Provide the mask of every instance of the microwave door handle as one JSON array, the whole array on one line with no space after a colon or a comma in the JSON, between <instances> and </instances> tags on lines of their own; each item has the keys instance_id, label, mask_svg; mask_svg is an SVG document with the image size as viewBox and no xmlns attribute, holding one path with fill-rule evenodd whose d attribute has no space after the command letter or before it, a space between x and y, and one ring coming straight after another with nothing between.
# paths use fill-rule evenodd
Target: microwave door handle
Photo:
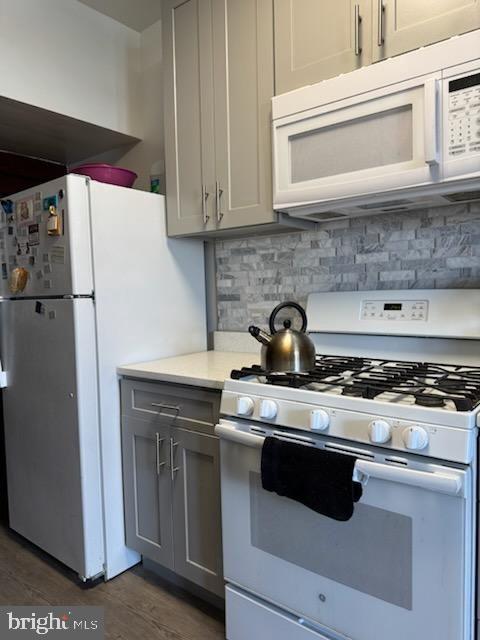
<instances>
[{"instance_id":1,"label":"microwave door handle","mask_svg":"<svg viewBox=\"0 0 480 640\"><path fill-rule=\"evenodd\" d=\"M434 166L439 164L438 133L438 81L434 78L430 78L425 82L424 89L424 138L425 160L427 165Z\"/></svg>"},{"instance_id":2,"label":"microwave door handle","mask_svg":"<svg viewBox=\"0 0 480 640\"><path fill-rule=\"evenodd\" d=\"M370 477L416 487L455 496L464 496L463 474L453 471L441 471L427 472L381 464L364 460L357 460L355 466L353 479L365 485Z\"/></svg>"}]
</instances>

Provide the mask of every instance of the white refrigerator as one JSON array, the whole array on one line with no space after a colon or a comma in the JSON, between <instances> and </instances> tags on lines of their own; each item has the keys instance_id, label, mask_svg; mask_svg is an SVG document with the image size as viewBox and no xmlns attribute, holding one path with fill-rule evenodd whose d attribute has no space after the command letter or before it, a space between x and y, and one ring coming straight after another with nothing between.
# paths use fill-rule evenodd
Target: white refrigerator
<instances>
[{"instance_id":1,"label":"white refrigerator","mask_svg":"<svg viewBox=\"0 0 480 640\"><path fill-rule=\"evenodd\" d=\"M0 235L1 289L1 358L7 379L3 393L10 527L72 569L84 580L113 577L139 561L139 555L125 546L124 529L118 365L198 351L206 349L205 286L203 242L166 238L164 196L102 184L81 176L70 175L2 200ZM24 290L12 293L9 286L12 275L20 269L29 273Z\"/></svg>"}]
</instances>

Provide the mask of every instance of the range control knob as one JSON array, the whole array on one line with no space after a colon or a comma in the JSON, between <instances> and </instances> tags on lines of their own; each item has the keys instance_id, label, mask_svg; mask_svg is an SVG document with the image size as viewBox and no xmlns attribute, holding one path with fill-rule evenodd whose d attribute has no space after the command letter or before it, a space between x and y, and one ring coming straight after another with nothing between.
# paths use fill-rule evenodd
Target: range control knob
<instances>
[{"instance_id":1,"label":"range control knob","mask_svg":"<svg viewBox=\"0 0 480 640\"><path fill-rule=\"evenodd\" d=\"M253 413L254 407L254 402L251 397L244 396L237 398L236 409L236 414L243 416L249 416Z\"/></svg>"},{"instance_id":2,"label":"range control knob","mask_svg":"<svg viewBox=\"0 0 480 640\"><path fill-rule=\"evenodd\" d=\"M428 445L429 441L429 437L427 431L423 428L419 426L410 426L404 430L402 434L402 438L406 448L410 450L422 450Z\"/></svg>"},{"instance_id":3,"label":"range control knob","mask_svg":"<svg viewBox=\"0 0 480 640\"><path fill-rule=\"evenodd\" d=\"M318 431L323 431L327 429L330 423L330 417L327 411L323 409L319 409L317 410L312 410L310 414L310 429Z\"/></svg>"},{"instance_id":4,"label":"range control knob","mask_svg":"<svg viewBox=\"0 0 480 640\"><path fill-rule=\"evenodd\" d=\"M378 419L371 422L369 426L369 438L372 443L377 444L383 444L387 442L391 439L392 431L391 425L385 420Z\"/></svg>"},{"instance_id":5,"label":"range control knob","mask_svg":"<svg viewBox=\"0 0 480 640\"><path fill-rule=\"evenodd\" d=\"M259 413L260 418L269 420L274 419L277 415L278 411L278 407L276 403L272 400L262 400Z\"/></svg>"}]
</instances>

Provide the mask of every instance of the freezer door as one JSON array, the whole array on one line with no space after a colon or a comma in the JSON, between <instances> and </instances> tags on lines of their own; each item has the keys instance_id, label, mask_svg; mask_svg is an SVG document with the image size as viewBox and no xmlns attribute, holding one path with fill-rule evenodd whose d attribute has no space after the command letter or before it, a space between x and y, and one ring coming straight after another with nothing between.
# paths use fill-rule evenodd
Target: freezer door
<instances>
[{"instance_id":1,"label":"freezer door","mask_svg":"<svg viewBox=\"0 0 480 640\"><path fill-rule=\"evenodd\" d=\"M95 342L93 303L91 299L73 300L27 300L5 301L0 304L3 340L2 350L8 377L8 386L4 391L4 409L10 527L87 579L103 572L103 530L99 451Z\"/></svg>"},{"instance_id":2,"label":"freezer door","mask_svg":"<svg viewBox=\"0 0 480 640\"><path fill-rule=\"evenodd\" d=\"M4 297L59 296L72 294L79 295L91 295L93 288L90 231L89 202L86 177L70 175L7 198L10 202L11 214L4 212L9 207L3 203L0 233L0 260L1 264L0 295ZM10 274L17 266L28 270L28 280L25 290L17 295L9 289ZM52 220L58 224L58 235L49 235L48 228Z\"/></svg>"}]
</instances>

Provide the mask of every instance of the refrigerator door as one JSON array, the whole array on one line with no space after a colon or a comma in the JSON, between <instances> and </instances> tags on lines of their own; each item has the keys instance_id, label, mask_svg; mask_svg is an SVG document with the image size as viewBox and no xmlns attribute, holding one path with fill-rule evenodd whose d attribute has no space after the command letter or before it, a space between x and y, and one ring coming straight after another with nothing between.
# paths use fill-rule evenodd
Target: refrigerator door
<instances>
[{"instance_id":1,"label":"refrigerator door","mask_svg":"<svg viewBox=\"0 0 480 640\"><path fill-rule=\"evenodd\" d=\"M8 387L4 391L4 409L10 527L74 570L83 578L90 578L103 572L104 553L98 419L94 307L92 299L61 300L29 300L3 301L0 306L3 341L3 355L8 377Z\"/></svg>"},{"instance_id":2,"label":"refrigerator door","mask_svg":"<svg viewBox=\"0 0 480 640\"><path fill-rule=\"evenodd\" d=\"M93 287L91 252L89 206L87 178L79 176L70 175L8 197L12 212L7 214L3 203L2 225L0 229L0 260L1 264L0 295L4 297L28 297L78 295L91 295ZM19 293L11 291L9 285L12 272L16 268L27 269L28 277L25 289Z\"/></svg>"}]
</instances>

